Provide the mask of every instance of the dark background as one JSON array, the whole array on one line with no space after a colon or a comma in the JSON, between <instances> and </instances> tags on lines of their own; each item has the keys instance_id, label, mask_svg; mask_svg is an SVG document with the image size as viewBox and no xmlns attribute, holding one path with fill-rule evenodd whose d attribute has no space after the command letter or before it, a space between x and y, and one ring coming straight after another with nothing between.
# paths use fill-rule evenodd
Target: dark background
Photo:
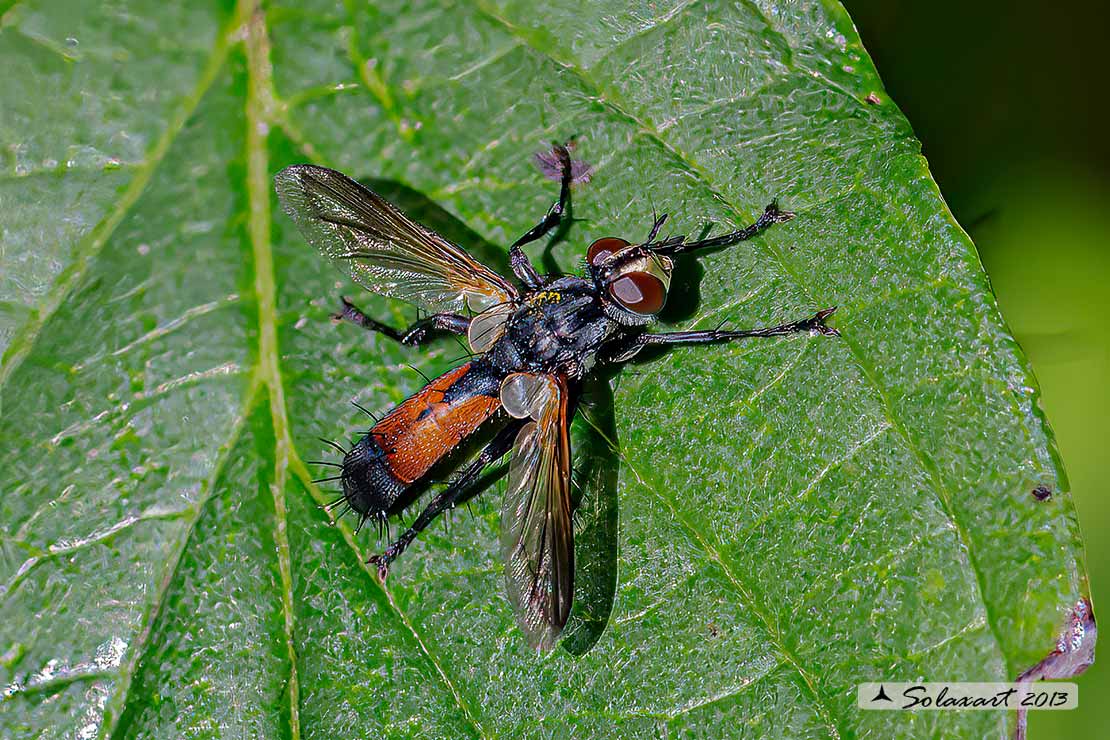
<instances>
[{"instance_id":1,"label":"dark background","mask_svg":"<svg viewBox=\"0 0 1110 740\"><path fill-rule=\"evenodd\" d=\"M1103 536L1110 518L1110 467L1103 462L1110 456L1110 138L1104 133L1110 129L1110 65L1107 54L1110 3L1075 0L1068 3L932 0L843 0L892 97L912 123L941 190L957 218L974 239L1008 323L1029 356L1043 391L1043 407L1055 431L1084 533L1096 618L1104 601L1098 597L1110 586L1110 539ZM1030 740L1104 737L1110 714L1110 661L1105 658L1081 676L1079 710L1030 714Z\"/></svg>"}]
</instances>

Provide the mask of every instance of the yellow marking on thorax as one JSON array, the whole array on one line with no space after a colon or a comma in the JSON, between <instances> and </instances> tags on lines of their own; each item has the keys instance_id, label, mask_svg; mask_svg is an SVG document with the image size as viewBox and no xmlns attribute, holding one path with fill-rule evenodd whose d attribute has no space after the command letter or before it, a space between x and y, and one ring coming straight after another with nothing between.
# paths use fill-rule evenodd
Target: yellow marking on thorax
<instances>
[{"instance_id":1,"label":"yellow marking on thorax","mask_svg":"<svg viewBox=\"0 0 1110 740\"><path fill-rule=\"evenodd\" d=\"M539 305L546 303L559 303L562 299L562 294L556 291L545 290L537 293L532 297L530 302L534 304Z\"/></svg>"}]
</instances>

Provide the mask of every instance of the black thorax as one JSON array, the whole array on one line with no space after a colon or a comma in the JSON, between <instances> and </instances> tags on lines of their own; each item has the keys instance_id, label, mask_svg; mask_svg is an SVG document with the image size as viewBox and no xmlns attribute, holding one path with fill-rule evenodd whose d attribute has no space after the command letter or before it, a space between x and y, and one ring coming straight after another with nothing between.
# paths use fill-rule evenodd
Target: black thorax
<instances>
[{"instance_id":1,"label":"black thorax","mask_svg":"<svg viewBox=\"0 0 1110 740\"><path fill-rule=\"evenodd\" d=\"M576 277L559 277L523 295L516 310L507 322L505 334L485 355L491 363L506 372L524 371L533 372L564 372L575 378L582 377L593 365L599 348L623 327L606 315L596 285L591 281Z\"/></svg>"}]
</instances>

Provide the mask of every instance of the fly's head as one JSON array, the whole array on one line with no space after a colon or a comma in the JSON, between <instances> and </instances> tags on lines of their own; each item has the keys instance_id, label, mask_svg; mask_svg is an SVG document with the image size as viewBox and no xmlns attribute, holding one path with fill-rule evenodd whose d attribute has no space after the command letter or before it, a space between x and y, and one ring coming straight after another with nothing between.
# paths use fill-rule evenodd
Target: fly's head
<instances>
[{"instance_id":1,"label":"fly's head","mask_svg":"<svg viewBox=\"0 0 1110 740\"><path fill-rule=\"evenodd\" d=\"M628 326L641 326L650 323L665 304L673 270L673 262L668 256L657 254L645 245L631 245L625 240L614 237L607 237L594 241L587 253L587 270L598 288L606 314L615 321Z\"/></svg>"}]
</instances>

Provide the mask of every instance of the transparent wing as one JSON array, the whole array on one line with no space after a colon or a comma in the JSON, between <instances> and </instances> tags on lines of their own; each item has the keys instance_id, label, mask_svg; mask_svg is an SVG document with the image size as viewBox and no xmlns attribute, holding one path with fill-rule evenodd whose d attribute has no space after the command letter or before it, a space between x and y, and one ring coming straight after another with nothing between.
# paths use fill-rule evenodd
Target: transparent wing
<instances>
[{"instance_id":1,"label":"transparent wing","mask_svg":"<svg viewBox=\"0 0 1110 740\"><path fill-rule=\"evenodd\" d=\"M532 417L515 439L501 518L501 548L506 570L506 589L520 626L529 644L540 651L553 647L569 616L573 597L574 567L573 526L571 514L568 393L565 381L556 376L519 374L509 375L502 387L502 401L509 413L519 418Z\"/></svg>"},{"instance_id":2,"label":"transparent wing","mask_svg":"<svg viewBox=\"0 0 1110 740\"><path fill-rule=\"evenodd\" d=\"M433 311L460 311L466 308L478 312L516 297L516 291L509 282L434 232L411 220L383 198L337 171L312 165L295 165L284 169L275 176L275 188L283 208L308 240L330 258L345 266L353 279L371 291L417 304Z\"/></svg>"}]
</instances>

